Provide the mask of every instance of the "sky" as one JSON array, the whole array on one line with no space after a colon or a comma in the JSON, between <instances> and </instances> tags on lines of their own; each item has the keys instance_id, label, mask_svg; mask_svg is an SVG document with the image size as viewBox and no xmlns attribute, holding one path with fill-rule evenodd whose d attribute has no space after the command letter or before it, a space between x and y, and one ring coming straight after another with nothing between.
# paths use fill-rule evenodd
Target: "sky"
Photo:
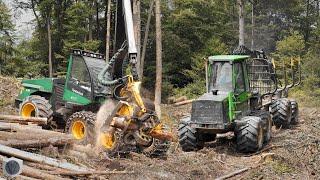
<instances>
[{"instance_id":1,"label":"sky","mask_svg":"<svg viewBox=\"0 0 320 180\"><path fill-rule=\"evenodd\" d=\"M12 0L2 0L7 6L11 11L12 19L15 25L17 39L18 41L22 39L29 39L33 36L32 35L34 28L33 24L34 16L31 10L27 11L18 10L20 11L15 11L13 7L13 3ZM24 1L26 0L22 0L20 1Z\"/></svg>"}]
</instances>

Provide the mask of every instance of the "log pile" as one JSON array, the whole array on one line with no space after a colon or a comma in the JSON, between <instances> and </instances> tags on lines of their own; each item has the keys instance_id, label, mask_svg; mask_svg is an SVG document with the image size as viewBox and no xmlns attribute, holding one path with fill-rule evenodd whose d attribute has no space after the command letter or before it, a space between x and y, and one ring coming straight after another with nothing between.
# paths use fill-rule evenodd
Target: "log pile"
<instances>
[{"instance_id":1,"label":"log pile","mask_svg":"<svg viewBox=\"0 0 320 180\"><path fill-rule=\"evenodd\" d=\"M91 177L105 175L129 173L125 171L97 171L91 167L87 167L83 165L79 165L72 163L70 163L63 159L58 159L38 154L43 149L49 147L55 147L64 150L74 144L75 142L71 135L63 133L52 131L42 129L40 125L46 125L46 118L23 118L19 116L4 115L0 115L0 164L7 158L14 157L23 160L23 164L22 173L16 178L25 179L72 179L80 177ZM0 177L4 177L1 170ZM53 155L49 153L48 155Z\"/></svg>"}]
</instances>

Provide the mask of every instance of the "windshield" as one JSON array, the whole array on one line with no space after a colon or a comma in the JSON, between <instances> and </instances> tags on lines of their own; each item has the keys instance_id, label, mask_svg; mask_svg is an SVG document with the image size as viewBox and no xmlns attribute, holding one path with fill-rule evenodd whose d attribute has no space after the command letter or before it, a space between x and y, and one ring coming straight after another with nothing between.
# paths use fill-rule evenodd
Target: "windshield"
<instances>
[{"instance_id":1,"label":"windshield","mask_svg":"<svg viewBox=\"0 0 320 180\"><path fill-rule=\"evenodd\" d=\"M232 65L228 62L214 62L214 63L210 65L208 73L209 73L209 91L213 90L214 89L222 91L226 91L229 92L233 90L232 85Z\"/></svg>"}]
</instances>

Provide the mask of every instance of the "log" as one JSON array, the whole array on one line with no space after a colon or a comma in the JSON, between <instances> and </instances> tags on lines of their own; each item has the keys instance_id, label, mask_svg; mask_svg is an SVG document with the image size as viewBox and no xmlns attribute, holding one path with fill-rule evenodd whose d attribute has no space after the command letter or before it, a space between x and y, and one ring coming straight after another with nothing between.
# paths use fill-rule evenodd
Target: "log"
<instances>
[{"instance_id":1,"label":"log","mask_svg":"<svg viewBox=\"0 0 320 180\"><path fill-rule=\"evenodd\" d=\"M84 171L80 172L74 171L68 171L62 170L64 171L54 171L49 173L52 174L56 175L71 176L81 176L98 175L102 175L119 174L131 174L135 172L129 171L130 172L126 171Z\"/></svg>"},{"instance_id":2,"label":"log","mask_svg":"<svg viewBox=\"0 0 320 180\"><path fill-rule=\"evenodd\" d=\"M190 100L187 100L175 103L174 106L179 106L192 103L194 100L194 99Z\"/></svg>"},{"instance_id":3,"label":"log","mask_svg":"<svg viewBox=\"0 0 320 180\"><path fill-rule=\"evenodd\" d=\"M38 133L42 135L47 135L58 136L65 135L65 133L57 132L49 130L45 130L40 127L41 126L31 125L23 125L11 123L8 123L0 122L0 129L6 129L10 128L12 132L13 131L26 132Z\"/></svg>"},{"instance_id":4,"label":"log","mask_svg":"<svg viewBox=\"0 0 320 180\"><path fill-rule=\"evenodd\" d=\"M70 135L66 135L68 136L60 137L55 137L47 139L42 139L24 140L12 140L6 141L0 140L0 144L7 146L9 146L15 148L37 148L46 147L51 145L56 146L62 146L67 144L71 144L75 142L76 140Z\"/></svg>"},{"instance_id":5,"label":"log","mask_svg":"<svg viewBox=\"0 0 320 180\"><path fill-rule=\"evenodd\" d=\"M33 117L26 117L11 115L4 115L0 114L0 120L1 122L18 123L27 123L29 122L41 125L46 125L47 123L47 118Z\"/></svg>"},{"instance_id":6,"label":"log","mask_svg":"<svg viewBox=\"0 0 320 180\"><path fill-rule=\"evenodd\" d=\"M41 179L48 180L64 180L67 178L64 178L54 175L48 173L40 170L38 169L33 168L26 165L24 165L22 171L22 175L28 176L29 177Z\"/></svg>"},{"instance_id":7,"label":"log","mask_svg":"<svg viewBox=\"0 0 320 180\"><path fill-rule=\"evenodd\" d=\"M215 180L224 180L235 176L244 172L248 171L250 168L242 168L244 169L237 170L235 171L220 177L216 178Z\"/></svg>"},{"instance_id":8,"label":"log","mask_svg":"<svg viewBox=\"0 0 320 180\"><path fill-rule=\"evenodd\" d=\"M34 162L41 163L53 166L73 171L88 171L88 169L83 167L72 164L67 162L59 161L59 160L48 157L41 155L28 152L20 150L3 145L0 145L0 153L5 154L9 156L14 156L14 157L29 161Z\"/></svg>"},{"instance_id":9,"label":"log","mask_svg":"<svg viewBox=\"0 0 320 180\"><path fill-rule=\"evenodd\" d=\"M0 122L0 130L9 131L15 131L21 129L25 130L28 129L42 129L42 127L41 126L33 125L24 125L16 124L12 123Z\"/></svg>"}]
</instances>

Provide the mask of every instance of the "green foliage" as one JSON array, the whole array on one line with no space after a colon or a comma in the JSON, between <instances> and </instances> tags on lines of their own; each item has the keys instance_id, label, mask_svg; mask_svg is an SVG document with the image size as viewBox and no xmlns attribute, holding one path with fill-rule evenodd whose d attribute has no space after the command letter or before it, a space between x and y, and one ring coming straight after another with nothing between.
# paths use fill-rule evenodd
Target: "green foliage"
<instances>
[{"instance_id":1,"label":"green foliage","mask_svg":"<svg viewBox=\"0 0 320 180\"><path fill-rule=\"evenodd\" d=\"M46 73L47 69L47 64L43 63L43 61L35 59L36 54L35 56L34 52L31 47L33 43L32 39L29 41L24 41L19 44L16 48L15 56L8 60L4 67L3 72L4 74L17 77L25 77L27 74L32 76L35 77L41 76Z\"/></svg>"},{"instance_id":2,"label":"green foliage","mask_svg":"<svg viewBox=\"0 0 320 180\"><path fill-rule=\"evenodd\" d=\"M298 33L300 32L295 31L290 34L290 35L286 37L282 40L277 42L276 45L276 49L275 56L279 58L298 57L302 55L304 51L305 45L304 41L303 36Z\"/></svg>"},{"instance_id":3,"label":"green foliage","mask_svg":"<svg viewBox=\"0 0 320 180\"><path fill-rule=\"evenodd\" d=\"M13 43L14 39L13 34L14 30L14 26L11 20L11 13L4 3L5 2L0 1L0 73L2 68L2 67L11 56L14 50L13 49Z\"/></svg>"}]
</instances>

